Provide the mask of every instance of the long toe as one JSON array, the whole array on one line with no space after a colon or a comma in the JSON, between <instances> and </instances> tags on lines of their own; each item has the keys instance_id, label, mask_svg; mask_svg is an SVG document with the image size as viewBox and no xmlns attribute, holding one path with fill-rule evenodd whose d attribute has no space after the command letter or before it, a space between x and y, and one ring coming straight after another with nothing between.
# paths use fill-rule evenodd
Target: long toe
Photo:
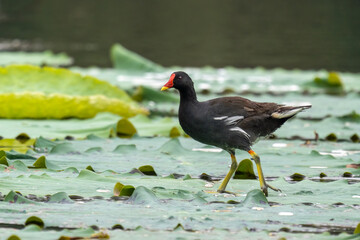
<instances>
[{"instance_id":1,"label":"long toe","mask_svg":"<svg viewBox=\"0 0 360 240\"><path fill-rule=\"evenodd\" d=\"M272 186L268 184L267 183L267 187L268 187L273 190L279 192L283 192L281 190Z\"/></svg>"},{"instance_id":2,"label":"long toe","mask_svg":"<svg viewBox=\"0 0 360 240\"><path fill-rule=\"evenodd\" d=\"M218 189L217 191L218 193L222 193L231 194L236 196L236 193L224 190L222 190Z\"/></svg>"}]
</instances>

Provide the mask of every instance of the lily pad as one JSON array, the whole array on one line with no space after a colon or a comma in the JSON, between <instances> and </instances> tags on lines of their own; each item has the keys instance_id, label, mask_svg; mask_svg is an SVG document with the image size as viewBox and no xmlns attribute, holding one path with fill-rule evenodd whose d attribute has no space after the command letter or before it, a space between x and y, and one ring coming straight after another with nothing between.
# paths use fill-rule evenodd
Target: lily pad
<instances>
[{"instance_id":1,"label":"lily pad","mask_svg":"<svg viewBox=\"0 0 360 240\"><path fill-rule=\"evenodd\" d=\"M64 53L60 53L56 54L50 51L45 51L43 52L0 52L0 65L19 64L29 64L41 66L41 65L56 66L67 66L72 64L73 63L73 59L66 54Z\"/></svg>"},{"instance_id":2,"label":"lily pad","mask_svg":"<svg viewBox=\"0 0 360 240\"><path fill-rule=\"evenodd\" d=\"M120 44L116 44L111 47L110 53L112 62L114 66L114 68L119 69L123 69L127 71L155 71L160 70L163 68L161 66L145 58L134 52L130 51Z\"/></svg>"},{"instance_id":3,"label":"lily pad","mask_svg":"<svg viewBox=\"0 0 360 240\"><path fill-rule=\"evenodd\" d=\"M144 114L148 111L140 107L122 90L105 82L89 76L82 76L65 69L46 67L42 68L28 65L11 65L6 67L0 68L1 85L0 92L0 102L3 107L0 113L0 117L5 118L67 118L71 117L86 118L94 117L99 112L112 112L125 117L130 117L140 113Z\"/></svg>"}]
</instances>

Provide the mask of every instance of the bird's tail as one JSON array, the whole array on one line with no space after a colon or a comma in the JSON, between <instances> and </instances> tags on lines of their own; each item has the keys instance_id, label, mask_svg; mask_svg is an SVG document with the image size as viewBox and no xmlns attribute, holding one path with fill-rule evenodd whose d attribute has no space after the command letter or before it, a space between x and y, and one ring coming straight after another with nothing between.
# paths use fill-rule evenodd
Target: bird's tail
<instances>
[{"instance_id":1,"label":"bird's tail","mask_svg":"<svg viewBox=\"0 0 360 240\"><path fill-rule=\"evenodd\" d=\"M281 106L274 112L270 115L274 118L281 119L286 118L290 118L300 112L306 109L308 109L312 107L312 105L305 105L303 106Z\"/></svg>"}]
</instances>

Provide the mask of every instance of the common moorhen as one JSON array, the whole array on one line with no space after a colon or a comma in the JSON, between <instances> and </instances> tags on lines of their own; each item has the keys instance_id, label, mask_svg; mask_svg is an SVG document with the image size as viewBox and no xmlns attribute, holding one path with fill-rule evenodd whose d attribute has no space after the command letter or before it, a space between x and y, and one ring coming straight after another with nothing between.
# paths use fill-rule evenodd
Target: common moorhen
<instances>
[{"instance_id":1,"label":"common moorhen","mask_svg":"<svg viewBox=\"0 0 360 240\"><path fill-rule=\"evenodd\" d=\"M186 133L194 139L205 144L212 145L223 149L231 155L232 164L230 170L217 191L223 193L231 177L238 167L235 155L235 149L247 151L252 157L256 164L261 188L265 195L268 196L268 187L276 191L280 190L266 183L262 170L259 157L251 148L252 144L260 137L267 136L272 133L285 122L302 110L310 108L312 105L298 106L287 106L275 103L259 102L254 102L241 97L226 97L218 98L202 102L198 102L192 79L184 72L179 71L172 74L169 80L160 90L163 91L173 87L180 92L179 121L181 126Z\"/></svg>"}]
</instances>

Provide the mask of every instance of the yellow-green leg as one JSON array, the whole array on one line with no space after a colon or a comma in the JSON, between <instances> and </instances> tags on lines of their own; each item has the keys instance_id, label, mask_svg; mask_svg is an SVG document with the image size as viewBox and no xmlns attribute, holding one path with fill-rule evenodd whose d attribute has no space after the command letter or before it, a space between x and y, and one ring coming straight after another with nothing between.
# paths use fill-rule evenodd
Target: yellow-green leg
<instances>
[{"instance_id":1,"label":"yellow-green leg","mask_svg":"<svg viewBox=\"0 0 360 240\"><path fill-rule=\"evenodd\" d=\"M265 179L262 170L260 161L260 157L252 150L248 151L248 152L252 157L256 164L261 190L264 192L265 196L268 196L268 192L267 188L269 187L271 189L275 191L280 191L281 193L281 190L274 187L273 187L265 182Z\"/></svg>"},{"instance_id":2,"label":"yellow-green leg","mask_svg":"<svg viewBox=\"0 0 360 240\"><path fill-rule=\"evenodd\" d=\"M227 185L229 181L233 175L237 168L237 162L234 154L230 153L232 162L231 167L229 171L221 184L217 191L221 193L231 193L226 191L225 190Z\"/></svg>"}]
</instances>

